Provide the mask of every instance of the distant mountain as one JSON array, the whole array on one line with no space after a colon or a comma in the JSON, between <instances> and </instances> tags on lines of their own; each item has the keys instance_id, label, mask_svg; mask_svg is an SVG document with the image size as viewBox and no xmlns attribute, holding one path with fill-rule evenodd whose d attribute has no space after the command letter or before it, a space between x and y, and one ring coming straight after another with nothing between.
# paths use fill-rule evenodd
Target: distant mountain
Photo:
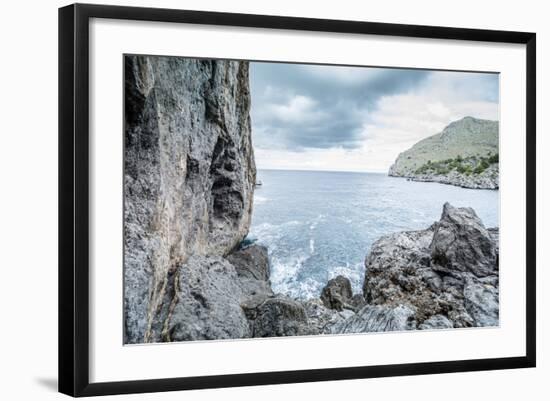
<instances>
[{"instance_id":1,"label":"distant mountain","mask_svg":"<svg viewBox=\"0 0 550 401\"><path fill-rule=\"evenodd\" d=\"M499 146L499 130L498 121L478 119L471 117L466 117L448 125L442 132L424 139L399 155L389 171L389 176L405 177L419 181L433 181L470 188L497 189L499 172L498 164Z\"/></svg>"}]
</instances>

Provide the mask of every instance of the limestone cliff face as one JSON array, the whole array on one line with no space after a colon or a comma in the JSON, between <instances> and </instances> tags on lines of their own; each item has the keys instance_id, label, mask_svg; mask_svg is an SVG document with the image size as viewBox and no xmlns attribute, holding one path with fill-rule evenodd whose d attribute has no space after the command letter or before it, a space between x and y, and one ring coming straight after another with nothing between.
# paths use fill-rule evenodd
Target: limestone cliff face
<instances>
[{"instance_id":1,"label":"limestone cliff face","mask_svg":"<svg viewBox=\"0 0 550 401\"><path fill-rule=\"evenodd\" d=\"M170 318L180 299L179 277L183 268L190 270L201 269L201 264L188 264L189 258L204 255L224 257L246 236L250 224L256 171L251 141L249 67L247 62L187 59L170 57L126 56L125 61L125 126L124 237L125 343L160 341L170 325ZM195 277L201 272L188 272Z\"/></svg>"}]
</instances>

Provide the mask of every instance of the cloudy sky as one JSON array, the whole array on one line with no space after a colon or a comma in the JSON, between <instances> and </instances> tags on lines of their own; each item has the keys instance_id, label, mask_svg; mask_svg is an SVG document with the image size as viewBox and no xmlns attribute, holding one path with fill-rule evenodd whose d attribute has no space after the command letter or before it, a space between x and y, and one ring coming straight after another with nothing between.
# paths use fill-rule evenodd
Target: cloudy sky
<instances>
[{"instance_id":1,"label":"cloudy sky","mask_svg":"<svg viewBox=\"0 0 550 401\"><path fill-rule=\"evenodd\" d=\"M419 140L439 132L448 124L465 116L498 120L498 75L491 74L373 68L326 66L253 62L251 66L252 114L253 138L257 166L261 169L283 169L386 172L399 153L407 149Z\"/></svg>"}]
</instances>

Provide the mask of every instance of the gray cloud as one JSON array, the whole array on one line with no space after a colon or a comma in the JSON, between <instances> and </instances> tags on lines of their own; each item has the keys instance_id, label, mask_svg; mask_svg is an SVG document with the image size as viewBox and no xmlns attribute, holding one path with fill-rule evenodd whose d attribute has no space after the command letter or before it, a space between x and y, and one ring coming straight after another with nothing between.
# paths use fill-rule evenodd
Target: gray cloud
<instances>
[{"instance_id":1,"label":"gray cloud","mask_svg":"<svg viewBox=\"0 0 550 401\"><path fill-rule=\"evenodd\" d=\"M376 110L377 103L382 97L403 94L416 90L427 84L433 85L434 80L441 83L451 98L493 102L498 102L498 75L477 73L455 73L421 70L331 66L251 62L252 118L255 146L267 149L283 149L295 151L301 151L307 148L316 148L320 149L337 148L352 149L359 148L368 135L364 125L369 123L369 115Z\"/></svg>"},{"instance_id":2,"label":"gray cloud","mask_svg":"<svg viewBox=\"0 0 550 401\"><path fill-rule=\"evenodd\" d=\"M298 150L306 148L325 148L342 147L348 149L359 147L364 137L363 125L367 115L375 106L378 99L382 96L404 92L422 83L429 73L428 71L353 67L325 66L253 62L251 66L251 83L253 104L252 115L255 145L259 147Z\"/></svg>"}]
</instances>

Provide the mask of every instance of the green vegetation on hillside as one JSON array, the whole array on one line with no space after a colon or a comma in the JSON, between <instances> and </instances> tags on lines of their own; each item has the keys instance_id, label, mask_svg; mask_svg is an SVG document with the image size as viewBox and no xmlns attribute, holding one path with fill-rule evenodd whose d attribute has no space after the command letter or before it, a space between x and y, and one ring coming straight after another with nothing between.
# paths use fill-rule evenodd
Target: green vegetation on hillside
<instances>
[{"instance_id":1,"label":"green vegetation on hillside","mask_svg":"<svg viewBox=\"0 0 550 401\"><path fill-rule=\"evenodd\" d=\"M440 169L443 175L446 169L459 169L467 171L469 165L472 175L477 167L479 172L486 169L477 165L480 163L468 159L474 157L480 159L497 155L499 151L499 128L498 121L485 120L469 117L465 117L457 121L452 122L439 133L428 137L418 142L408 149L399 154L391 168L389 174L399 176L406 176L423 169L428 170L427 162L431 160L432 168ZM489 159L489 165L494 164Z\"/></svg>"},{"instance_id":2,"label":"green vegetation on hillside","mask_svg":"<svg viewBox=\"0 0 550 401\"><path fill-rule=\"evenodd\" d=\"M445 175L454 170L460 173L468 176L473 174L476 175L483 173L490 166L499 162L499 153L489 154L486 157L472 156L464 158L460 155L454 158L447 159L440 161L433 162L429 160L415 171L415 174L421 175L428 174Z\"/></svg>"}]
</instances>

